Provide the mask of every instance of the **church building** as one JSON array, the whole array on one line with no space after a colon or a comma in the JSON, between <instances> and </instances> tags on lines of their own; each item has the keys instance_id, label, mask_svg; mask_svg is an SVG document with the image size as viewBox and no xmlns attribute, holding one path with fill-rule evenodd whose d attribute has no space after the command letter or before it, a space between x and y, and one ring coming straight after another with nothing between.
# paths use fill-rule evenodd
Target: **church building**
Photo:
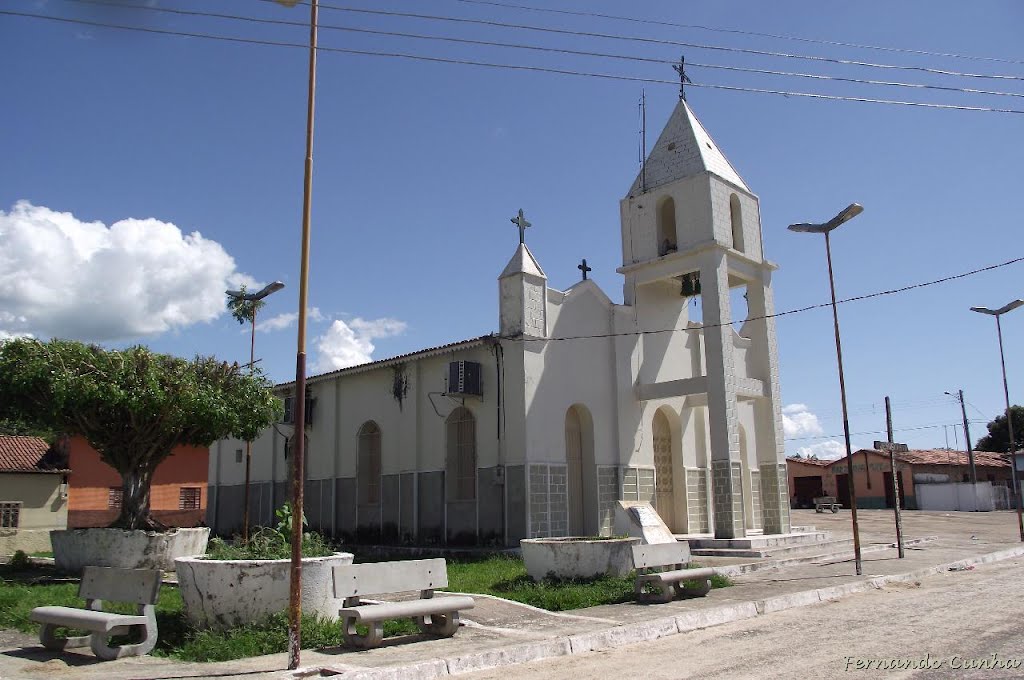
<instances>
[{"instance_id":1,"label":"church building","mask_svg":"<svg viewBox=\"0 0 1024 680\"><path fill-rule=\"evenodd\" d=\"M543 267L524 241L529 223L522 211L512 220L519 227L520 241L498 277L498 332L308 378L305 512L311 528L333 535L424 544L517 545L522 537L609 535L616 500L649 501L674 533L739 538L754 533L774 534L790 532L771 276L777 266L764 258L758 200L682 98L621 204L623 304L613 303L581 266L582 280L563 292L549 287ZM288 443L294 384L276 388L286 403L285 421L266 430L253 445L249 514L254 525L275 524L274 510L290 498ZM226 439L210 447L208 522L218 533L231 534L242 526L245 443Z\"/></svg>"}]
</instances>

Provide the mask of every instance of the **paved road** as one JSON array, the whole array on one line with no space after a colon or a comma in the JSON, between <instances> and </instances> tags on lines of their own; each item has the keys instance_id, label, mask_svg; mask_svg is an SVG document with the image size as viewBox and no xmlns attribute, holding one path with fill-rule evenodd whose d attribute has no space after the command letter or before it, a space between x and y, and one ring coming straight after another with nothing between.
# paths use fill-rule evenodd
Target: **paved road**
<instances>
[{"instance_id":1,"label":"paved road","mask_svg":"<svg viewBox=\"0 0 1024 680\"><path fill-rule=\"evenodd\" d=\"M564 680L600 678L763 678L774 677L831 678L881 677L892 678L1024 678L1024 560L1016 559L961 572L949 572L912 583L856 595L843 600L791 610L712 628L603 652L463 675L467 679L550 679ZM970 660L992 660L993 653L999 661L1017 660L1017 669L970 669ZM927 660L932 669L879 670L879 662ZM873 660L871 669L863 667Z\"/></svg>"}]
</instances>

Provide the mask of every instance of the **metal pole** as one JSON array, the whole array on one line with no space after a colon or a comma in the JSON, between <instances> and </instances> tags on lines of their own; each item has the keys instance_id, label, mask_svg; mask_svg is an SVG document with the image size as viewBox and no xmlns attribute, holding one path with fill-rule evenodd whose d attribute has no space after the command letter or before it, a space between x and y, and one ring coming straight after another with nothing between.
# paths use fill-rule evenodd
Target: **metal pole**
<instances>
[{"instance_id":1,"label":"metal pole","mask_svg":"<svg viewBox=\"0 0 1024 680\"><path fill-rule=\"evenodd\" d=\"M905 557L902 527L901 510L901 494L899 473L895 451L895 447L890 447L890 461L893 481L894 503L894 510L896 531L898 552L898 557L901 559ZM889 396L885 396L887 439L890 444L894 444L892 420L891 405Z\"/></svg>"},{"instance_id":2,"label":"metal pole","mask_svg":"<svg viewBox=\"0 0 1024 680\"><path fill-rule=\"evenodd\" d=\"M975 494L976 501L976 489L977 479L974 453L969 432L969 426L966 411L963 390L958 390L959 399L962 411L962 417L965 434L966 447L968 455L969 465L970 481Z\"/></svg>"},{"instance_id":3,"label":"metal pole","mask_svg":"<svg viewBox=\"0 0 1024 680\"><path fill-rule=\"evenodd\" d=\"M856 575L862 575L861 550L854 479L853 460L845 386L839 322L838 318L834 282L829 232L825 231L825 240L831 296L831 302L834 320L835 341L837 350L838 368L840 386L846 455L849 493L853 531Z\"/></svg>"},{"instance_id":4,"label":"metal pole","mask_svg":"<svg viewBox=\"0 0 1024 680\"><path fill-rule=\"evenodd\" d=\"M999 343L1002 374L1004 386L1004 394L1006 406L1006 414L1009 438L1009 447L1011 467L1011 478L1016 499L1016 506L1020 539L1024 543L1024 512L1022 512L1022 504L1021 491L1016 468L1015 444L1011 408L1008 393L1008 386L1006 374L1000 316L996 314L997 331Z\"/></svg>"},{"instance_id":5,"label":"metal pole","mask_svg":"<svg viewBox=\"0 0 1024 680\"><path fill-rule=\"evenodd\" d=\"M249 525L250 483L251 461L251 441L246 440L245 461L244 502L242 537L243 542L247 542L249 535ZM250 375L253 373L255 360L254 353L257 304L254 300L253 305L252 316L250 359L249 369Z\"/></svg>"},{"instance_id":6,"label":"metal pole","mask_svg":"<svg viewBox=\"0 0 1024 680\"><path fill-rule=\"evenodd\" d=\"M299 668L301 643L301 566L305 438L306 334L310 232L316 65L318 0L311 0L309 62L303 207L298 323L295 390L295 426L293 454L291 557L289 601L289 651L288 670Z\"/></svg>"}]
</instances>

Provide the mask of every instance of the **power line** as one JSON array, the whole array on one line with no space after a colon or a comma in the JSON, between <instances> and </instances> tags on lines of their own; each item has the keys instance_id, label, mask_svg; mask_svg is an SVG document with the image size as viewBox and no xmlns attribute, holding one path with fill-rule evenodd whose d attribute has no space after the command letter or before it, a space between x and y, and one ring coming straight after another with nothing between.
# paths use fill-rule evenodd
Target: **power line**
<instances>
[{"instance_id":1,"label":"power line","mask_svg":"<svg viewBox=\"0 0 1024 680\"><path fill-rule=\"evenodd\" d=\"M836 304L841 304L897 294L952 281L1015 264L1024 261L1024 257L1019 257L1004 262L929 281L838 300ZM588 335L566 336L551 338L543 338L501 337L505 339L526 342L546 342L621 337L705 330L732 325L732 321L714 324L705 324L692 328L672 328L646 331L642 330ZM743 321L758 321L801 313L831 306L832 302L825 302L763 316L749 317Z\"/></svg>"},{"instance_id":2,"label":"power line","mask_svg":"<svg viewBox=\"0 0 1024 680\"><path fill-rule=\"evenodd\" d=\"M464 59L445 58L404 53L317 46L319 52L393 58L439 63L554 74L632 82L678 86L678 81L644 77L582 71L577 70L515 64L504 64ZM838 101L847 101L937 109L997 113L1024 114L1024 110L1003 108L916 102L876 98L846 96L761 88L755 88L695 82L691 86L733 91ZM193 32L142 27L5 10L0 10L0 15L16 16L65 23L153 34L186 37L274 47L287 47L308 50L307 44Z\"/></svg>"},{"instance_id":3,"label":"power line","mask_svg":"<svg viewBox=\"0 0 1024 680\"><path fill-rule=\"evenodd\" d=\"M796 441L825 439L839 439L845 437L844 433L835 435L820 435L786 438L785 441ZM894 431L914 431L959 425L955 423L953 424L943 424L925 425L912 427L894 428ZM860 436L876 434L884 434L886 430L879 430L875 431L866 431L851 433L851 436Z\"/></svg>"},{"instance_id":4,"label":"power line","mask_svg":"<svg viewBox=\"0 0 1024 680\"><path fill-rule=\"evenodd\" d=\"M512 43L363 28L334 24L318 23L319 29L354 33L471 45L609 59L665 65L675 65L677 61L668 59ZM1024 93L1020 93L909 82L867 79L808 73L694 62L688 62L690 67L737 72L881 86L923 89L963 93L1024 98ZM160 13L221 19L261 24L303 27L308 27L308 22L303 21L261 18L248 15L229 14L141 5L125 5L107 0L63 0L71 3L115 7Z\"/></svg>"},{"instance_id":5,"label":"power line","mask_svg":"<svg viewBox=\"0 0 1024 680\"><path fill-rule=\"evenodd\" d=\"M817 44L902 53L1014 64L1024 64L1021 60L985 56L969 55L887 46L872 45L752 31L673 22L617 15L530 6L516 4L495 2L488 0L453 0L468 4L483 5L565 15L616 20L651 25L702 30L706 31L778 39Z\"/></svg>"},{"instance_id":6,"label":"power line","mask_svg":"<svg viewBox=\"0 0 1024 680\"><path fill-rule=\"evenodd\" d=\"M638 36L629 36L607 33L554 28L525 24L520 24L481 19L476 19L384 10L375 10L319 3L321 9L382 16L389 16L479 25L575 36L648 43L709 50L821 62L884 69L908 70L940 75L961 77L1024 81L1024 77L1005 74L985 74L955 71L912 65L887 64L809 55L687 42ZM277 0L259 0L263 2L277 3Z\"/></svg>"}]
</instances>

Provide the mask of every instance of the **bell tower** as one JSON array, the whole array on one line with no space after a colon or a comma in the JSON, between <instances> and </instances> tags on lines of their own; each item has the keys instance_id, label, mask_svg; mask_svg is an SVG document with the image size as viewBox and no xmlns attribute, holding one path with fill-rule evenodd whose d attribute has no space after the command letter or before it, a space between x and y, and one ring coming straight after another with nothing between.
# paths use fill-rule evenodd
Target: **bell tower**
<instances>
[{"instance_id":1,"label":"bell tower","mask_svg":"<svg viewBox=\"0 0 1024 680\"><path fill-rule=\"evenodd\" d=\"M634 307L642 331L687 327L689 299L699 295L701 303L703 359L694 380L663 381L660 395L692 398L707 405L710 460L710 490L715 538L741 538L758 520L765 534L789 532L788 485L783 442L776 339L773 315L771 273L778 267L763 258L758 200L681 97L635 181L620 205L624 302ZM746 287L747 319L737 335L732 322L744 320L731 309L731 289ZM737 411L742 400L755 430L742 435ZM667 354L677 352L679 345L666 344L661 349ZM668 342L646 335L642 342ZM746 454L749 445L756 455Z\"/></svg>"}]
</instances>

